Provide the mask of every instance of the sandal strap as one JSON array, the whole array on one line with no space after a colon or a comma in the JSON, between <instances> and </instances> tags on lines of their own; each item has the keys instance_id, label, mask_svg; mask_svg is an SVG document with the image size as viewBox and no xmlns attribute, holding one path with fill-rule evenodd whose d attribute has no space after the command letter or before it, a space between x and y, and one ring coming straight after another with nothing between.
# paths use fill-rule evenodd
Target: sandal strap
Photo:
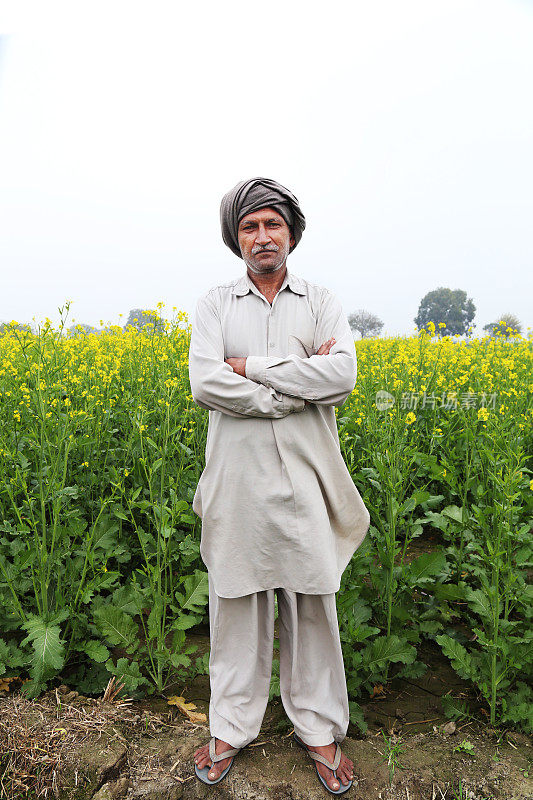
<instances>
[{"instance_id":1,"label":"sandal strap","mask_svg":"<svg viewBox=\"0 0 533 800\"><path fill-rule=\"evenodd\" d=\"M326 766L333 771L337 769L340 763L342 753L338 743L334 743L336 744L336 750L334 760L333 762L328 761L325 757L313 751L309 750L307 752L314 760L318 761Z\"/></svg>"},{"instance_id":2,"label":"sandal strap","mask_svg":"<svg viewBox=\"0 0 533 800\"><path fill-rule=\"evenodd\" d=\"M240 752L240 748L232 748L225 751L217 755L215 750L216 738L212 737L209 743L209 753L211 761L214 763L236 755Z\"/></svg>"}]
</instances>

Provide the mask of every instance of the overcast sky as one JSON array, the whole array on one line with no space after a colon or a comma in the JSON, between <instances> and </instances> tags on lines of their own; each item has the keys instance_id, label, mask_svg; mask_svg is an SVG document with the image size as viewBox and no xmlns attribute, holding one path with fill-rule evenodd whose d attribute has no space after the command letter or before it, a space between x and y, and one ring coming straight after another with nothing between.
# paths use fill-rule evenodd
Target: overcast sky
<instances>
[{"instance_id":1,"label":"overcast sky","mask_svg":"<svg viewBox=\"0 0 533 800\"><path fill-rule=\"evenodd\" d=\"M516 314L525 329L532 325L533 217L533 2L474 0L312 3L297 1L187 3L77 3L16 4L0 4L0 321L41 322L48 316L57 324L59 306L72 299L68 323L124 324L130 308L153 308L161 301L169 318L173 305L192 314L197 297L219 282L239 277L246 267L221 241L218 205L223 194L240 180L261 175L279 180L297 195L308 224L301 241L288 260L288 270L338 293L347 314L361 307L378 315L385 324L383 334L411 334L421 297L439 286L464 289L476 304L476 333L507 310Z\"/></svg>"}]
</instances>

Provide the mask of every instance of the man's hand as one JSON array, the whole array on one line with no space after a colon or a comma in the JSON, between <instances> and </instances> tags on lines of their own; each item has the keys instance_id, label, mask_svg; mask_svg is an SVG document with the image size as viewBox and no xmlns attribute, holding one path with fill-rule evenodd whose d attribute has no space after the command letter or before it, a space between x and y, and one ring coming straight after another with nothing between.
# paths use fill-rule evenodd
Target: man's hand
<instances>
[{"instance_id":1,"label":"man's hand","mask_svg":"<svg viewBox=\"0 0 533 800\"><path fill-rule=\"evenodd\" d=\"M331 348L335 342L335 337L331 337L331 338L322 344L318 350L316 354L319 355L329 354ZM304 408L311 402L307 400L304 400Z\"/></svg>"},{"instance_id":2,"label":"man's hand","mask_svg":"<svg viewBox=\"0 0 533 800\"><path fill-rule=\"evenodd\" d=\"M224 360L226 363L230 364L234 372L246 378L245 371L246 357L232 357Z\"/></svg>"},{"instance_id":3,"label":"man's hand","mask_svg":"<svg viewBox=\"0 0 533 800\"><path fill-rule=\"evenodd\" d=\"M327 354L329 354L331 348L335 342L335 337L331 337L331 338L322 344L317 352L318 355Z\"/></svg>"}]
</instances>

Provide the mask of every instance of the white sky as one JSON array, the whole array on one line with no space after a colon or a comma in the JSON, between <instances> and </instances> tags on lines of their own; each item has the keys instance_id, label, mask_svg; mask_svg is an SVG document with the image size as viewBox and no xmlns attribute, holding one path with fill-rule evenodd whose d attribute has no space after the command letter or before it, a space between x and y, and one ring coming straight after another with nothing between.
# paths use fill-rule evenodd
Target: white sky
<instances>
[{"instance_id":1,"label":"white sky","mask_svg":"<svg viewBox=\"0 0 533 800\"><path fill-rule=\"evenodd\" d=\"M458 0L311 3L302 1L171 3L71 2L0 4L0 306L0 321L42 322L46 316L58 323L58 307L73 300L67 324L124 324L131 307L153 308L162 300L169 318L174 305L192 314L197 297L219 281L239 277L246 268L221 242L218 207L223 194L240 180L257 175L277 179L297 195L307 219L307 230L288 262L289 271L338 292L347 313L364 307L385 321L384 334L410 334L421 297L439 286L464 289L476 304L476 333L507 310L516 314L525 328L532 326L533 202L533 2Z\"/></svg>"}]
</instances>

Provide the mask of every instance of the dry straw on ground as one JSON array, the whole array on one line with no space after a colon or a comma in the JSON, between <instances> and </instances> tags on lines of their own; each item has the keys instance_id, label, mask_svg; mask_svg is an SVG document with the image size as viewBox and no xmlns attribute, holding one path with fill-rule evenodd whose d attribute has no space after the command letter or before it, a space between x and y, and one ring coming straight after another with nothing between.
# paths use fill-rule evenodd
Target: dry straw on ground
<instances>
[{"instance_id":1,"label":"dry straw on ground","mask_svg":"<svg viewBox=\"0 0 533 800\"><path fill-rule=\"evenodd\" d=\"M14 800L30 794L35 797L58 797L63 764L76 755L88 740L92 742L100 737L105 728L108 732L113 730L113 723L139 725L140 717L137 709L131 707L131 698L118 698L122 684L115 685L113 676L101 698L85 698L63 686L30 701L18 693L0 699L0 797L4 800ZM161 729L161 717L144 709L142 727L143 732ZM117 738L124 739L119 732L115 731Z\"/></svg>"}]
</instances>

